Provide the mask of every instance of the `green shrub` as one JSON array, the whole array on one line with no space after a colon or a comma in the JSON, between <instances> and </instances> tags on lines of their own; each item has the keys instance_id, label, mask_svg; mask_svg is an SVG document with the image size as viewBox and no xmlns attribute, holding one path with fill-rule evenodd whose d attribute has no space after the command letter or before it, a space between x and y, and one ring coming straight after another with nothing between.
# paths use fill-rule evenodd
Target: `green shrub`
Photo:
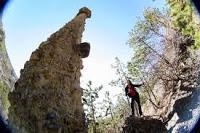
<instances>
[{"instance_id":1,"label":"green shrub","mask_svg":"<svg viewBox=\"0 0 200 133\"><path fill-rule=\"evenodd\" d=\"M10 103L8 99L9 88L8 87L4 82L0 81L0 98L3 109L6 113L8 113L8 109L10 105Z\"/></svg>"}]
</instances>

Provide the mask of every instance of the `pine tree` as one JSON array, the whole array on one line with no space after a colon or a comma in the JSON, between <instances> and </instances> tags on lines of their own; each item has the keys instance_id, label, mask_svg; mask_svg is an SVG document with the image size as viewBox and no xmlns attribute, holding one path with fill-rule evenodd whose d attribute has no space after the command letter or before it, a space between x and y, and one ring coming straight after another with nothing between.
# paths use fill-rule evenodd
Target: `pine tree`
<instances>
[{"instance_id":1,"label":"pine tree","mask_svg":"<svg viewBox=\"0 0 200 133\"><path fill-rule=\"evenodd\" d=\"M195 42L193 46L195 48L199 48L200 46L200 30L199 21L199 17L195 11L194 6L193 8L192 4L190 0L166 0L170 8L170 13L172 18L172 22L173 22L175 28L181 32L182 34L190 36L195 40Z\"/></svg>"}]
</instances>

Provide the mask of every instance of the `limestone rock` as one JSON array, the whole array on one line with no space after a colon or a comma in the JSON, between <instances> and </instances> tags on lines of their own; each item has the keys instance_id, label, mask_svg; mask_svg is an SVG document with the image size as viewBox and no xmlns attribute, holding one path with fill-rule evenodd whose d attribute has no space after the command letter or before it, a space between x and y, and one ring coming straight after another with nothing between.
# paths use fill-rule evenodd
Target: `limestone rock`
<instances>
[{"instance_id":1,"label":"limestone rock","mask_svg":"<svg viewBox=\"0 0 200 133\"><path fill-rule=\"evenodd\" d=\"M82 67L82 57L88 57L90 48L89 43L84 43L84 46L82 48L81 40L82 34L84 30L85 20L91 16L91 11L87 8L82 8L76 16L68 23L58 31L50 36L46 41L41 43L38 49L32 53L30 60L25 63L24 68L21 72L21 76L17 81L15 85L15 90L9 95L9 99L11 104L9 116L9 120L11 121L11 125L16 125L12 128L17 132L24 133L26 132L31 133L48 133L55 133L59 132L66 133L76 133L87 132L85 122L85 117L82 102L81 103L82 90L80 86L80 77L81 75L80 70Z\"/></svg>"},{"instance_id":2,"label":"limestone rock","mask_svg":"<svg viewBox=\"0 0 200 133\"><path fill-rule=\"evenodd\" d=\"M125 126L123 128L124 133L167 133L167 130L164 125L160 120L151 118L149 117L135 117L131 116L127 118L125 122Z\"/></svg>"},{"instance_id":3,"label":"limestone rock","mask_svg":"<svg viewBox=\"0 0 200 133\"><path fill-rule=\"evenodd\" d=\"M1 17L0 18L0 115L5 119L7 119L8 108L9 104L8 97L8 93L13 90L15 81L16 81L17 77L12 66L8 55L7 52L5 44L5 34L3 30L3 27Z\"/></svg>"}]
</instances>

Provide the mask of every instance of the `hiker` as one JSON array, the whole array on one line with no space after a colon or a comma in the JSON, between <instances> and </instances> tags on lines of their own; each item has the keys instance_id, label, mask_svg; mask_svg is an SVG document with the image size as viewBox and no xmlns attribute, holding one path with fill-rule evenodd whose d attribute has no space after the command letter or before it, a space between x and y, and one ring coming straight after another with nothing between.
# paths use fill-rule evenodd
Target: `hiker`
<instances>
[{"instance_id":1,"label":"hiker","mask_svg":"<svg viewBox=\"0 0 200 133\"><path fill-rule=\"evenodd\" d=\"M127 97L127 94L131 99L131 103L132 115L134 115L134 101L136 101L138 105L139 109L139 113L141 117L142 113L140 102L139 95L140 94L136 91L135 87L139 87L143 85L141 84L131 84L133 83L129 80L127 80L127 85L125 89L125 93Z\"/></svg>"}]
</instances>

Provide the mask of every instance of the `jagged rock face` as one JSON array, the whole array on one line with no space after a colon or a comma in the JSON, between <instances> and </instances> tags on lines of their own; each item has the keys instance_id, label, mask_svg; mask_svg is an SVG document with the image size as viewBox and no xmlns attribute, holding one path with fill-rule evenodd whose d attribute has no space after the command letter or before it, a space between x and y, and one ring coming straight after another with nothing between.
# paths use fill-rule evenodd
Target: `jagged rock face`
<instances>
[{"instance_id":1,"label":"jagged rock face","mask_svg":"<svg viewBox=\"0 0 200 133\"><path fill-rule=\"evenodd\" d=\"M58 31L50 36L45 42L42 42L38 49L32 53L30 60L26 62L23 70L21 70L21 75L15 85L15 90L9 95L9 99L11 104L9 118L15 129L14 130L21 133L25 132L32 133L62 132L67 133L86 132L85 121L85 117L81 100L82 92L80 85L80 78L81 74L79 70L83 68L81 58L88 56L90 47L88 43L81 44L81 39L84 28L85 20L91 16L90 10L86 8L82 8L79 12L75 18Z\"/></svg>"},{"instance_id":2,"label":"jagged rock face","mask_svg":"<svg viewBox=\"0 0 200 133\"><path fill-rule=\"evenodd\" d=\"M167 130L164 125L160 120L151 118L149 117L135 117L131 116L127 118L125 122L125 126L123 128L124 133L167 133Z\"/></svg>"},{"instance_id":3,"label":"jagged rock face","mask_svg":"<svg viewBox=\"0 0 200 133\"><path fill-rule=\"evenodd\" d=\"M194 127L194 126L200 117L200 113L199 115L200 109L200 102L199 104L200 96L200 89L199 87L196 89L191 93L187 94L183 97L175 101L174 107L176 111L172 116L171 120L167 123L167 128L170 133L178 133L191 132L191 131Z\"/></svg>"},{"instance_id":4,"label":"jagged rock face","mask_svg":"<svg viewBox=\"0 0 200 133\"><path fill-rule=\"evenodd\" d=\"M8 108L9 104L8 97L8 93L13 90L14 86L14 84L17 78L13 68L10 62L10 60L7 53L5 43L5 34L3 30L2 21L0 16L0 115L5 119L7 119Z\"/></svg>"}]
</instances>

